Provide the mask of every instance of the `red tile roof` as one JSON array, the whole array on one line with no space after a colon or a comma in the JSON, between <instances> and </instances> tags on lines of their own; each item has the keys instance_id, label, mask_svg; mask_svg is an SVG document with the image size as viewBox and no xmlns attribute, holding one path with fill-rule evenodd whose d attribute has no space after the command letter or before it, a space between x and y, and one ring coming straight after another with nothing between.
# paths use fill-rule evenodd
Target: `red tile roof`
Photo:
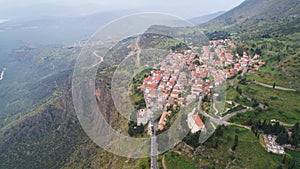
<instances>
[{"instance_id":1,"label":"red tile roof","mask_svg":"<svg viewBox=\"0 0 300 169\"><path fill-rule=\"evenodd\" d=\"M198 114L194 114L193 116L192 114L192 117L198 127L202 127L205 126Z\"/></svg>"},{"instance_id":2,"label":"red tile roof","mask_svg":"<svg viewBox=\"0 0 300 169\"><path fill-rule=\"evenodd\" d=\"M150 88L155 89L157 88L157 83L152 83L148 86L150 86Z\"/></svg>"}]
</instances>

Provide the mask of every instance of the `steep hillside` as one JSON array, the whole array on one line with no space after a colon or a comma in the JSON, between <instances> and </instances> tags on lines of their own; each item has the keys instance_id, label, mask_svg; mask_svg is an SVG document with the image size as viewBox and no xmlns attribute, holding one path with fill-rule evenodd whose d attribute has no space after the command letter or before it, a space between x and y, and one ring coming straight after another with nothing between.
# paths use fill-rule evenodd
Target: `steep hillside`
<instances>
[{"instance_id":1,"label":"steep hillside","mask_svg":"<svg viewBox=\"0 0 300 169\"><path fill-rule=\"evenodd\" d=\"M243 37L253 37L266 36L275 37L284 34L290 34L299 30L300 26L300 0L287 0L283 1L277 0L245 0L242 4L238 6L224 14L218 17L207 23L199 25L207 31L217 31L223 30L240 33Z\"/></svg>"},{"instance_id":2,"label":"steep hillside","mask_svg":"<svg viewBox=\"0 0 300 169\"><path fill-rule=\"evenodd\" d=\"M13 50L9 55L9 59L2 58L1 63L6 69L5 75L3 80L1 80L0 87L0 105L1 109L0 118L0 128L19 118L24 115L40 106L47 101L51 95L60 92L63 87L61 83L64 77L63 76L66 72L72 70L74 58L76 58L79 52L79 48L69 48L45 46L41 46L37 47L24 47Z\"/></svg>"}]
</instances>

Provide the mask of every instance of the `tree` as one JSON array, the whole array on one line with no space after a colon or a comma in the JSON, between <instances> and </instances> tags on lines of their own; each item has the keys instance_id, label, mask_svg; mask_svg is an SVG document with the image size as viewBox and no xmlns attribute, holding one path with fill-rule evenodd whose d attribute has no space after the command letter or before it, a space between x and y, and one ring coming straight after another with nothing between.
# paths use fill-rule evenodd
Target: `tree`
<instances>
[{"instance_id":1,"label":"tree","mask_svg":"<svg viewBox=\"0 0 300 169\"><path fill-rule=\"evenodd\" d=\"M265 134L271 134L272 132L272 124L268 123L268 124L265 130L264 131Z\"/></svg>"},{"instance_id":2,"label":"tree","mask_svg":"<svg viewBox=\"0 0 300 169\"><path fill-rule=\"evenodd\" d=\"M273 86L273 90L275 88L276 84L274 81Z\"/></svg>"},{"instance_id":3,"label":"tree","mask_svg":"<svg viewBox=\"0 0 300 169\"><path fill-rule=\"evenodd\" d=\"M291 144L295 146L298 146L296 145L300 144L300 132L299 123L297 123L292 127L291 132L292 130L291 140Z\"/></svg>"},{"instance_id":4,"label":"tree","mask_svg":"<svg viewBox=\"0 0 300 169\"><path fill-rule=\"evenodd\" d=\"M279 122L276 122L274 126L273 125L272 133L274 133L276 135L280 134L284 129L285 131L284 127L279 124Z\"/></svg>"},{"instance_id":5,"label":"tree","mask_svg":"<svg viewBox=\"0 0 300 169\"><path fill-rule=\"evenodd\" d=\"M255 99L252 99L252 107L256 107L260 105L259 104Z\"/></svg>"},{"instance_id":6,"label":"tree","mask_svg":"<svg viewBox=\"0 0 300 169\"><path fill-rule=\"evenodd\" d=\"M132 121L129 122L128 134L131 136L137 136L144 133L145 129L144 125L142 124L139 126L137 126L137 123Z\"/></svg>"},{"instance_id":7,"label":"tree","mask_svg":"<svg viewBox=\"0 0 300 169\"><path fill-rule=\"evenodd\" d=\"M284 155L282 161L283 164L287 163L286 162L286 155Z\"/></svg>"},{"instance_id":8,"label":"tree","mask_svg":"<svg viewBox=\"0 0 300 169\"><path fill-rule=\"evenodd\" d=\"M243 56L244 48L242 46L238 46L236 50L236 51L239 56Z\"/></svg>"},{"instance_id":9,"label":"tree","mask_svg":"<svg viewBox=\"0 0 300 169\"><path fill-rule=\"evenodd\" d=\"M255 124L257 128L261 129L262 123L261 125L261 120L257 120L256 124Z\"/></svg>"},{"instance_id":10,"label":"tree","mask_svg":"<svg viewBox=\"0 0 300 169\"><path fill-rule=\"evenodd\" d=\"M291 130L293 133L299 131L299 122L297 123L293 126Z\"/></svg>"},{"instance_id":11,"label":"tree","mask_svg":"<svg viewBox=\"0 0 300 169\"><path fill-rule=\"evenodd\" d=\"M215 135L219 137L223 135L223 128L222 130L223 126L218 126L216 130L215 131Z\"/></svg>"},{"instance_id":12,"label":"tree","mask_svg":"<svg viewBox=\"0 0 300 169\"><path fill-rule=\"evenodd\" d=\"M190 132L189 133L183 140L185 143L193 147L194 148L198 147L200 145L199 140L199 136L200 138L201 131L199 131L193 134Z\"/></svg>"},{"instance_id":13,"label":"tree","mask_svg":"<svg viewBox=\"0 0 300 169\"><path fill-rule=\"evenodd\" d=\"M278 136L276 140L277 143L281 145L286 144L288 144L288 133L286 131L282 131Z\"/></svg>"},{"instance_id":14,"label":"tree","mask_svg":"<svg viewBox=\"0 0 300 169\"><path fill-rule=\"evenodd\" d=\"M235 135L234 143L232 147L232 150L235 151L238 145L238 135Z\"/></svg>"},{"instance_id":15,"label":"tree","mask_svg":"<svg viewBox=\"0 0 300 169\"><path fill-rule=\"evenodd\" d=\"M261 49L257 48L256 47L255 53L259 55L262 55L262 53Z\"/></svg>"},{"instance_id":16,"label":"tree","mask_svg":"<svg viewBox=\"0 0 300 169\"><path fill-rule=\"evenodd\" d=\"M253 122L251 118L250 118L247 123L248 126L252 126L253 124Z\"/></svg>"},{"instance_id":17,"label":"tree","mask_svg":"<svg viewBox=\"0 0 300 169\"><path fill-rule=\"evenodd\" d=\"M202 64L199 62L201 61L197 60L193 62L194 65L199 66Z\"/></svg>"}]
</instances>

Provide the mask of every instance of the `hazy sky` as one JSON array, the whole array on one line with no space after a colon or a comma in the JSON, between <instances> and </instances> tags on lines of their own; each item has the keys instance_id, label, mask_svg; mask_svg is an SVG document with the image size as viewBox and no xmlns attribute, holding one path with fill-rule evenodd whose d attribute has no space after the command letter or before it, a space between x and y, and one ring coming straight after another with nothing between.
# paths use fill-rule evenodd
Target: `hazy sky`
<instances>
[{"instance_id":1,"label":"hazy sky","mask_svg":"<svg viewBox=\"0 0 300 169\"><path fill-rule=\"evenodd\" d=\"M123 10L132 10L138 12L161 12L168 13L182 17L188 18L195 17L215 12L220 11L228 10L240 4L244 0L185 0L181 1L175 0L0 0L0 19L7 19L24 18L47 16L72 16L85 15L95 13L107 12Z\"/></svg>"}]
</instances>

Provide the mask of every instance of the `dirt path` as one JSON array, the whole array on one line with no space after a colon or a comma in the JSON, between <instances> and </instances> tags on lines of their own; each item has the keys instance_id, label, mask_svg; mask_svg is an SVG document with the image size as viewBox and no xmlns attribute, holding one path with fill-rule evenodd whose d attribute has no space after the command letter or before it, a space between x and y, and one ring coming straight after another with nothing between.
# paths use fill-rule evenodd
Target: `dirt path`
<instances>
[{"instance_id":1,"label":"dirt path","mask_svg":"<svg viewBox=\"0 0 300 169\"><path fill-rule=\"evenodd\" d=\"M231 125L244 128L251 131L251 128L248 126L246 126L239 124L227 122L224 124L229 125Z\"/></svg>"},{"instance_id":2,"label":"dirt path","mask_svg":"<svg viewBox=\"0 0 300 169\"><path fill-rule=\"evenodd\" d=\"M135 45L130 45L131 50L128 55L127 55L125 59L135 55L137 55L137 59L136 62L138 68L140 65L140 55L142 51L142 50L139 44L140 44L140 41L141 37L139 36L137 36L136 40L134 44Z\"/></svg>"},{"instance_id":3,"label":"dirt path","mask_svg":"<svg viewBox=\"0 0 300 169\"><path fill-rule=\"evenodd\" d=\"M166 165L165 164L165 156L163 156L162 161L162 163L163 169L167 169Z\"/></svg>"},{"instance_id":4,"label":"dirt path","mask_svg":"<svg viewBox=\"0 0 300 169\"><path fill-rule=\"evenodd\" d=\"M275 89L287 91L297 91L295 89L285 88L286 87L275 86ZM273 88L273 86L271 85L266 84L259 82L254 82L255 84L269 88Z\"/></svg>"},{"instance_id":5,"label":"dirt path","mask_svg":"<svg viewBox=\"0 0 300 169\"><path fill-rule=\"evenodd\" d=\"M142 50L139 44L140 44L140 40L141 38L142 37L138 36L135 44L135 50L137 54L137 67L140 67L140 55Z\"/></svg>"}]
</instances>

